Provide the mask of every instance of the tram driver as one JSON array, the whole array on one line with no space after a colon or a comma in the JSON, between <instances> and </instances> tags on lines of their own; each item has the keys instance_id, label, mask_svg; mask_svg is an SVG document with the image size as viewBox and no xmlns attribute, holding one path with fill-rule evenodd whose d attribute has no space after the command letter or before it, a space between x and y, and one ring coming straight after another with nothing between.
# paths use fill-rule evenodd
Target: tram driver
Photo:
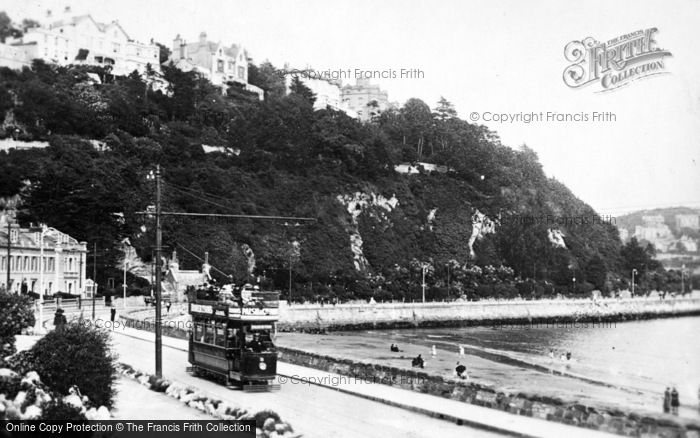
<instances>
[{"instance_id":1,"label":"tram driver","mask_svg":"<svg viewBox=\"0 0 700 438\"><path fill-rule=\"evenodd\" d=\"M246 347L254 352L259 353L265 350L265 346L263 344L260 340L259 335L258 333L254 333L251 340L246 343Z\"/></svg>"}]
</instances>

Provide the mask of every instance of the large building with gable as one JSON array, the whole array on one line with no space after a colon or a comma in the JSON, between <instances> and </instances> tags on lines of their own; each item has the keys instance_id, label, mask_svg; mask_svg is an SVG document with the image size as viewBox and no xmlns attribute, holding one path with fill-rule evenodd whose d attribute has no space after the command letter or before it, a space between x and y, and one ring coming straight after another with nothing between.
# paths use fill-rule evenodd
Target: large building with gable
<instances>
[{"instance_id":1,"label":"large building with gable","mask_svg":"<svg viewBox=\"0 0 700 438\"><path fill-rule=\"evenodd\" d=\"M16 293L31 292L40 293L43 284L43 292L49 296L62 292L78 295L85 297L87 242L79 242L74 238L53 228L30 227L24 228L12 223L8 226L6 217L2 216L0 222L0 288ZM10 272L10 283L8 288L7 281L7 270L9 266Z\"/></svg>"},{"instance_id":2,"label":"large building with gable","mask_svg":"<svg viewBox=\"0 0 700 438\"><path fill-rule=\"evenodd\" d=\"M215 85L225 90L229 82L238 83L246 90L258 94L260 99L264 98L263 90L248 83L248 53L241 45L233 44L226 46L220 42L208 41L206 32L201 32L196 42L188 43L178 34L173 41L171 59L165 62L171 62L179 69L185 71L196 71Z\"/></svg>"},{"instance_id":3,"label":"large building with gable","mask_svg":"<svg viewBox=\"0 0 700 438\"><path fill-rule=\"evenodd\" d=\"M0 65L16 68L31 65L32 59L41 59L46 62L60 65L81 64L111 67L111 73L120 76L131 74L135 70L141 73L145 72L149 64L154 71L160 71L160 49L154 42L144 43L132 39L118 21L103 23L97 21L90 15L71 16L68 8L61 19L55 19L48 13L45 23L37 27L26 29L22 38L8 38L0 51Z\"/></svg>"}]
</instances>

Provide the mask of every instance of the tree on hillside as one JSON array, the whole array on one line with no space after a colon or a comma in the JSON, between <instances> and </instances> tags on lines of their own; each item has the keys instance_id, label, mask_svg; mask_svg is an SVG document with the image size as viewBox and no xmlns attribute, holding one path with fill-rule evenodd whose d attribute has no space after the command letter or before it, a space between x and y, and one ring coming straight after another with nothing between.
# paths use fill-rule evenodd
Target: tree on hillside
<instances>
[{"instance_id":1,"label":"tree on hillside","mask_svg":"<svg viewBox=\"0 0 700 438\"><path fill-rule=\"evenodd\" d=\"M453 104L443 97L441 96L440 100L438 101L438 105L435 109L434 116L439 120L443 122L448 119L457 117L457 113L455 109Z\"/></svg>"},{"instance_id":2,"label":"tree on hillside","mask_svg":"<svg viewBox=\"0 0 700 438\"><path fill-rule=\"evenodd\" d=\"M312 106L313 106L316 100L316 96L311 89L304 84L298 76L294 76L291 82L290 89L290 93L300 96Z\"/></svg>"},{"instance_id":3,"label":"tree on hillside","mask_svg":"<svg viewBox=\"0 0 700 438\"><path fill-rule=\"evenodd\" d=\"M197 75L195 72L184 72L176 67L171 64L163 67L163 77L169 84L169 89L172 93L171 98L166 101L164 106L171 120L184 120L194 113L195 107L195 98Z\"/></svg>"},{"instance_id":4,"label":"tree on hillside","mask_svg":"<svg viewBox=\"0 0 700 438\"><path fill-rule=\"evenodd\" d=\"M400 112L403 117L404 144L407 144L415 148L418 161L423 158L424 150L426 144L430 137L432 126L432 114L428 105L420 99L412 98L407 101L405 105L401 108Z\"/></svg>"},{"instance_id":5,"label":"tree on hillside","mask_svg":"<svg viewBox=\"0 0 700 438\"><path fill-rule=\"evenodd\" d=\"M7 37L16 37L21 36L21 32L13 26L12 21L5 11L0 11L0 43L4 43Z\"/></svg>"},{"instance_id":6,"label":"tree on hillside","mask_svg":"<svg viewBox=\"0 0 700 438\"><path fill-rule=\"evenodd\" d=\"M62 137L54 136L47 151L48 157L41 167L29 190L23 194L24 206L27 212L22 219L27 222L43 222L82 241L97 242L100 248L111 248L117 251L117 244L125 237L135 233L134 212L142 209L147 203L142 187L146 185L145 177L138 175L140 164L131 157L120 156L96 151L90 143L75 137Z\"/></svg>"},{"instance_id":7,"label":"tree on hillside","mask_svg":"<svg viewBox=\"0 0 700 438\"><path fill-rule=\"evenodd\" d=\"M248 81L249 83L265 90L265 98L279 99L285 96L286 92L286 88L284 76L268 61L265 61L258 66L252 63L249 63L248 68Z\"/></svg>"},{"instance_id":8,"label":"tree on hillside","mask_svg":"<svg viewBox=\"0 0 700 438\"><path fill-rule=\"evenodd\" d=\"M641 274L648 272L655 271L661 264L653 258L655 255L654 245L648 244L644 249L635 237L632 237L629 242L622 247L621 252L623 263L626 275L634 269L635 269Z\"/></svg>"},{"instance_id":9,"label":"tree on hillside","mask_svg":"<svg viewBox=\"0 0 700 438\"><path fill-rule=\"evenodd\" d=\"M607 269L603 260L599 255L595 255L587 264L585 268L585 277L586 281L594 285L595 288L599 290L603 290L604 288L607 275Z\"/></svg>"}]
</instances>

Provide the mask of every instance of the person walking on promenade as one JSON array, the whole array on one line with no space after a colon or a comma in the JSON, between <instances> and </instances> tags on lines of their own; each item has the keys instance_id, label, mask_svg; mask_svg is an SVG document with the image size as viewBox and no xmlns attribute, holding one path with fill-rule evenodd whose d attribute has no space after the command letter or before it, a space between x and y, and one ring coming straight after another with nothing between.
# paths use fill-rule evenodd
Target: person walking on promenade
<instances>
[{"instance_id":1,"label":"person walking on promenade","mask_svg":"<svg viewBox=\"0 0 700 438\"><path fill-rule=\"evenodd\" d=\"M112 306L110 310L111 323L115 321L116 314L116 310L114 306Z\"/></svg>"},{"instance_id":2,"label":"person walking on promenade","mask_svg":"<svg viewBox=\"0 0 700 438\"><path fill-rule=\"evenodd\" d=\"M55 313L54 320L53 322L56 330L60 330L66 325L67 321L66 317L65 317L63 309L59 308L58 308Z\"/></svg>"},{"instance_id":3,"label":"person walking on promenade","mask_svg":"<svg viewBox=\"0 0 700 438\"><path fill-rule=\"evenodd\" d=\"M172 303L170 302L172 301L167 301L166 304L166 314L169 314L169 311Z\"/></svg>"},{"instance_id":4,"label":"person walking on promenade","mask_svg":"<svg viewBox=\"0 0 700 438\"><path fill-rule=\"evenodd\" d=\"M670 412L671 398L671 392L669 387L667 387L664 393L663 407L663 411L664 413L668 413Z\"/></svg>"},{"instance_id":5,"label":"person walking on promenade","mask_svg":"<svg viewBox=\"0 0 700 438\"><path fill-rule=\"evenodd\" d=\"M679 395L675 386L672 390L671 395L671 406L672 414L677 415L678 415L679 401Z\"/></svg>"}]
</instances>

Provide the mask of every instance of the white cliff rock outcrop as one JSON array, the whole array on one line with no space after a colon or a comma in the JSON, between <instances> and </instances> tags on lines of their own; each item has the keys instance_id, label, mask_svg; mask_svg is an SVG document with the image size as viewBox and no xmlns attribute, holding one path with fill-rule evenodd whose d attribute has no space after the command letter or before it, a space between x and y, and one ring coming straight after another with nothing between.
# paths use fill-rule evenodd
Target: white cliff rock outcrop
<instances>
[{"instance_id":1,"label":"white cliff rock outcrop","mask_svg":"<svg viewBox=\"0 0 700 438\"><path fill-rule=\"evenodd\" d=\"M495 233L497 223L490 219L484 214L477 209L472 216L472 232L468 242L471 259L475 257L475 253L473 247L474 243L478 240L489 234Z\"/></svg>"},{"instance_id":2,"label":"white cliff rock outcrop","mask_svg":"<svg viewBox=\"0 0 700 438\"><path fill-rule=\"evenodd\" d=\"M368 194L360 192L356 192L351 195L337 195L336 200L345 206L347 211L351 217L351 225L349 230L351 250L353 254L353 258L355 269L359 271L365 271L369 268L369 264L363 253L362 247L363 243L358 226L358 218L363 212L367 211L372 218L388 222L389 220L386 214L394 210L400 204L395 195L388 199L384 196L373 193ZM374 209L370 207L379 207Z\"/></svg>"},{"instance_id":3,"label":"white cliff rock outcrop","mask_svg":"<svg viewBox=\"0 0 700 438\"><path fill-rule=\"evenodd\" d=\"M256 266L256 262L255 255L251 247L247 244L241 244L241 250L243 254L247 260L247 266L248 274L252 276L254 272Z\"/></svg>"},{"instance_id":4,"label":"white cliff rock outcrop","mask_svg":"<svg viewBox=\"0 0 700 438\"><path fill-rule=\"evenodd\" d=\"M437 213L438 208L435 208L431 209L427 217L427 221L428 227L430 231L433 231L433 223L435 219L436 211Z\"/></svg>"},{"instance_id":5,"label":"white cliff rock outcrop","mask_svg":"<svg viewBox=\"0 0 700 438\"><path fill-rule=\"evenodd\" d=\"M548 238L550 242L555 247L562 248L566 248L564 239L564 235L561 230L555 229L548 229Z\"/></svg>"}]
</instances>

